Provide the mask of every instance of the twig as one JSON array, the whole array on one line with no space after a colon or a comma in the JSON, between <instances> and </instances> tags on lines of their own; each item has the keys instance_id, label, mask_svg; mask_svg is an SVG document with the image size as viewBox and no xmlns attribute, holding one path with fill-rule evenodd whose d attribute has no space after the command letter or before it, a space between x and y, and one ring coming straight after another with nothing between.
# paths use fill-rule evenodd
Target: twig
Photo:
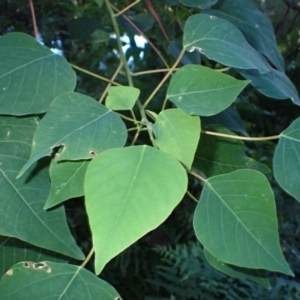
<instances>
[{"instance_id":1,"label":"twig","mask_svg":"<svg viewBox=\"0 0 300 300\"><path fill-rule=\"evenodd\" d=\"M29 0L30 11L31 11L32 22L34 34L35 39L38 40L38 33L37 29L36 20L35 14L34 7L32 0Z\"/></svg>"}]
</instances>

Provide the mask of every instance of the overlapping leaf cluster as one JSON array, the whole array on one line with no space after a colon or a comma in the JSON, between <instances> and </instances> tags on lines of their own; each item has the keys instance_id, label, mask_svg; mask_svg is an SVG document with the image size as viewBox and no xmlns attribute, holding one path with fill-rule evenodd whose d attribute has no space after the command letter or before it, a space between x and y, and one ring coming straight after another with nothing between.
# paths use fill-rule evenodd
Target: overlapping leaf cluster
<instances>
[{"instance_id":1,"label":"overlapping leaf cluster","mask_svg":"<svg viewBox=\"0 0 300 300\"><path fill-rule=\"evenodd\" d=\"M40 297L53 295L53 286L61 285L55 294L69 296L80 293L80 299L114 299L119 297L114 288L82 268L65 263L71 258L84 261L84 256L68 227L62 202L75 197L84 196L95 253L95 269L97 276L109 261L147 233L164 222L183 198L188 188L188 176L195 175L205 181L194 216L194 231L205 251L206 258L211 265L230 276L251 280L269 289L266 270L293 275L280 249L274 194L265 175L270 172L268 167L245 155L245 146L232 131L247 136L242 123L232 104L245 87L250 84L264 95L277 99L291 99L295 105L300 105L300 100L295 88L284 72L283 59L278 51L271 23L250 1L241 0L199 1L185 1L181 4L201 9L186 20L183 32L181 59L182 65L174 74L167 88L166 97L174 106L155 112L146 111L148 102L143 105L140 90L132 85L109 87L105 105L86 95L74 91L77 76L65 59L55 54L32 38L22 33L10 33L0 38L0 189L1 193L0 216L0 232L3 242L0 251L5 262L4 275L0 284L1 299L16 299L25 293L31 300L37 289L36 284L42 280L48 288L41 291ZM276 180L283 189L300 201L300 192L298 187L300 163L299 157L300 127L298 118L280 135L273 162L273 169ZM223 72L198 64L190 64L187 52L195 52L223 66L232 68L247 80L241 80ZM148 145L135 140L132 145L127 141L129 128L116 111L132 112L132 121L137 131L137 139L141 131L149 132ZM93 32L92 37L99 42L109 37L102 31ZM7 248L19 245L16 255L7 257ZM212 125L201 129L201 118ZM138 109L142 119L136 119L133 108ZM74 40L85 40L88 36L76 36ZM219 136L205 135L212 131ZM20 287L16 292L15 285Z\"/></svg>"}]
</instances>

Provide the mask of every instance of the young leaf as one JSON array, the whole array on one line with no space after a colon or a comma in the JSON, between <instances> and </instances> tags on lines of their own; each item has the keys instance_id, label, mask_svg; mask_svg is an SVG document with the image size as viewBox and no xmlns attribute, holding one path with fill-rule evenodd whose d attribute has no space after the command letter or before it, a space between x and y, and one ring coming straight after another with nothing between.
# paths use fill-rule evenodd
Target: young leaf
<instances>
[{"instance_id":1,"label":"young leaf","mask_svg":"<svg viewBox=\"0 0 300 300\"><path fill-rule=\"evenodd\" d=\"M2 258L0 265L0 278L8 271L11 266L21 261L39 261L50 260L56 262L68 262L69 258L60 254L46 250L42 248L36 247L32 245L15 238L0 236L0 258Z\"/></svg>"},{"instance_id":2,"label":"young leaf","mask_svg":"<svg viewBox=\"0 0 300 300\"><path fill-rule=\"evenodd\" d=\"M299 184L300 178L300 161L299 157L300 149L300 118L298 118L285 130L280 134L280 138L278 144L277 144L273 161L274 174L275 178L281 187L288 193L300 201L300 188Z\"/></svg>"},{"instance_id":3,"label":"young leaf","mask_svg":"<svg viewBox=\"0 0 300 300\"><path fill-rule=\"evenodd\" d=\"M0 288L1 300L5 300L20 299L24 300L41 299L79 299L92 300L96 299L107 300L117 300L121 298L116 290L110 285L82 267L73 265L57 263L46 261L40 262L24 261L12 266L3 277L0 283Z\"/></svg>"},{"instance_id":4,"label":"young leaf","mask_svg":"<svg viewBox=\"0 0 300 300\"><path fill-rule=\"evenodd\" d=\"M84 180L85 174L89 161L65 161L61 162L53 159L50 166L51 190L45 205L43 209L48 209L62 202L71 198L82 196L84 195Z\"/></svg>"},{"instance_id":5,"label":"young leaf","mask_svg":"<svg viewBox=\"0 0 300 300\"><path fill-rule=\"evenodd\" d=\"M209 264L221 272L226 274L234 278L237 278L241 280L250 280L256 283L269 290L271 289L271 287L265 270L255 269L248 269L230 265L226 264L219 260L214 256L206 249L205 248L204 253L206 258Z\"/></svg>"},{"instance_id":6,"label":"young leaf","mask_svg":"<svg viewBox=\"0 0 300 300\"><path fill-rule=\"evenodd\" d=\"M210 116L219 113L231 105L238 95L247 85L251 81L244 81L238 80L230 76L199 65L186 65L179 69L172 78L167 91L167 97L178 107L188 114L193 114L203 116Z\"/></svg>"},{"instance_id":7,"label":"young leaf","mask_svg":"<svg viewBox=\"0 0 300 300\"><path fill-rule=\"evenodd\" d=\"M7 114L15 115L38 114L46 111L54 98L63 93L73 91L76 83L76 77L75 73L63 57L55 54L41 44L30 36L22 33L9 33L0 38L0 55L1 59L0 64L0 114Z\"/></svg>"},{"instance_id":8,"label":"young leaf","mask_svg":"<svg viewBox=\"0 0 300 300\"><path fill-rule=\"evenodd\" d=\"M209 58L227 66L244 69L256 69L261 73L267 73L269 69L268 65L263 61L255 49L252 48L245 39L242 33L231 23L223 19L217 17L204 14L197 14L189 17L184 27L183 46L189 51L193 51L195 49Z\"/></svg>"},{"instance_id":9,"label":"young leaf","mask_svg":"<svg viewBox=\"0 0 300 300\"><path fill-rule=\"evenodd\" d=\"M284 72L284 62L282 57L278 50L275 36L272 24L266 15L259 10L257 8L250 0L223 0L218 3L213 9L204 11L204 13L222 18L234 24L243 34L250 45L262 54L266 56L276 67L280 71Z\"/></svg>"},{"instance_id":10,"label":"young leaf","mask_svg":"<svg viewBox=\"0 0 300 300\"><path fill-rule=\"evenodd\" d=\"M290 275L293 275L281 251L279 241L275 202L274 196L268 180L260 172L253 170L238 170L228 174L216 176L206 180L201 196L194 215L194 228L198 239L208 251L218 259L225 263L252 269L265 269Z\"/></svg>"},{"instance_id":11,"label":"young leaf","mask_svg":"<svg viewBox=\"0 0 300 300\"><path fill-rule=\"evenodd\" d=\"M112 110L131 110L133 107L140 94L140 90L136 88L132 87L122 86L118 86L114 87L109 87L108 91L108 95L105 102L106 107Z\"/></svg>"},{"instance_id":12,"label":"young leaf","mask_svg":"<svg viewBox=\"0 0 300 300\"><path fill-rule=\"evenodd\" d=\"M125 144L127 137L127 132L125 124L119 116L113 112L109 110L103 105L98 103L93 99L87 96L77 93L67 93L61 95L54 100L47 113L38 126L34 136L32 151L29 161L22 168L18 176L21 176L28 168L33 163L42 157L50 155L55 147L63 146L63 152L57 155L57 160L79 160L92 158L99 153L110 148L121 147Z\"/></svg>"},{"instance_id":13,"label":"young leaf","mask_svg":"<svg viewBox=\"0 0 300 300\"><path fill-rule=\"evenodd\" d=\"M255 87L258 91L265 95L265 96L277 99L291 99L296 105L300 105L300 101L298 92L294 85L288 77L282 72L276 70L270 67L270 72L265 74L261 74L255 70L240 70L242 69L237 70L241 75L247 79L251 80L251 85Z\"/></svg>"},{"instance_id":14,"label":"young leaf","mask_svg":"<svg viewBox=\"0 0 300 300\"><path fill-rule=\"evenodd\" d=\"M95 250L95 265L96 273L99 274L106 264L110 260L148 232L154 229L164 221L178 204L186 191L187 185L187 175L179 161L165 153L149 146L134 146L125 148L112 149L102 153L92 160L86 172L85 185L86 206L93 238L93 243Z\"/></svg>"},{"instance_id":15,"label":"young leaf","mask_svg":"<svg viewBox=\"0 0 300 300\"><path fill-rule=\"evenodd\" d=\"M48 212L44 211L43 207L49 193L50 186L48 172L48 168L42 165L35 164L21 179L17 180L16 177L20 169L29 156L33 135L39 119L35 117L26 118L0 117L0 189L1 193L0 210L0 235L15 237L39 247L45 248L78 259L83 259L84 255L76 244L67 224L64 209L62 206Z\"/></svg>"},{"instance_id":16,"label":"young leaf","mask_svg":"<svg viewBox=\"0 0 300 300\"><path fill-rule=\"evenodd\" d=\"M216 3L217 3L218 0L180 0L181 3L186 6L191 7L199 7L203 9L209 8L210 7Z\"/></svg>"},{"instance_id":17,"label":"young leaf","mask_svg":"<svg viewBox=\"0 0 300 300\"><path fill-rule=\"evenodd\" d=\"M190 169L193 161L198 142L200 138L201 125L200 124L200 118L196 116L190 116L186 114L179 109L169 109L163 111L157 116L155 124L153 126L153 130L156 137L155 142L158 147L162 150L171 155L179 160L189 169Z\"/></svg>"},{"instance_id":18,"label":"young leaf","mask_svg":"<svg viewBox=\"0 0 300 300\"><path fill-rule=\"evenodd\" d=\"M269 173L270 169L265 165L256 161L245 154L246 148L244 144L241 140L231 139L224 137L219 137L206 134L202 134L194 159L193 166L200 170L208 177L229 173L236 170L249 168L250 169L255 169L264 173ZM210 131L227 134L235 136L234 133L218 125L212 125L204 129Z\"/></svg>"}]
</instances>

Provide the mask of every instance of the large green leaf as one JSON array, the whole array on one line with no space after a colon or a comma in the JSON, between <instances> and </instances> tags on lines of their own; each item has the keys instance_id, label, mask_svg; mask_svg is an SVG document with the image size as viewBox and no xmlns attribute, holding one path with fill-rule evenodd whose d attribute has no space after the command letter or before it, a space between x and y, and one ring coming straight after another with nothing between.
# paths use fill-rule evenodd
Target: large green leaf
<instances>
[{"instance_id":1,"label":"large green leaf","mask_svg":"<svg viewBox=\"0 0 300 300\"><path fill-rule=\"evenodd\" d=\"M0 225L0 235L14 237L34 245L64 254L79 259L85 258L80 249L76 244L73 237L70 232L68 227L63 206L48 212L44 211L43 207L49 193L50 186L48 172L48 168L35 164L21 179L17 180L16 177L21 167L28 159L30 152L33 134L38 122L38 118L34 117L27 118L1 117L0 120Z\"/></svg>"},{"instance_id":2,"label":"large green leaf","mask_svg":"<svg viewBox=\"0 0 300 300\"><path fill-rule=\"evenodd\" d=\"M229 173L236 170L249 168L250 169L255 169L264 173L269 173L270 169L265 165L256 161L245 154L246 148L242 140L232 139L204 134L202 134L201 139L196 152L193 166L200 170L208 177ZM205 128L204 130L236 136L234 133L218 125L212 125Z\"/></svg>"},{"instance_id":3,"label":"large green leaf","mask_svg":"<svg viewBox=\"0 0 300 300\"><path fill-rule=\"evenodd\" d=\"M251 47L245 39L242 33L231 23L223 19L217 17L204 14L199 14L189 17L185 25L183 43L184 47L189 51L196 50L205 55L209 58L225 65L243 69L256 69L261 73L265 73L269 71L268 67L256 51L256 50Z\"/></svg>"},{"instance_id":4,"label":"large green leaf","mask_svg":"<svg viewBox=\"0 0 300 300\"><path fill-rule=\"evenodd\" d=\"M222 18L234 24L243 34L251 46L264 55L275 65L278 70L284 71L284 62L282 57L277 48L276 40L272 24L266 15L257 9L257 8L250 0L221 0L214 6L213 10L204 11L204 13Z\"/></svg>"},{"instance_id":5,"label":"large green leaf","mask_svg":"<svg viewBox=\"0 0 300 300\"><path fill-rule=\"evenodd\" d=\"M179 109L169 109L163 111L159 113L153 126L153 130L156 137L155 142L158 147L162 150L166 152L179 160L190 170L192 164L195 153L200 136L201 127L200 122L200 118L196 116L190 116L186 114Z\"/></svg>"},{"instance_id":6,"label":"large green leaf","mask_svg":"<svg viewBox=\"0 0 300 300\"><path fill-rule=\"evenodd\" d=\"M84 194L84 180L85 174L89 161L63 161L63 162L53 159L50 166L51 190L45 205L44 209L50 208L67 200L71 198L83 196Z\"/></svg>"},{"instance_id":7,"label":"large green leaf","mask_svg":"<svg viewBox=\"0 0 300 300\"><path fill-rule=\"evenodd\" d=\"M203 9L208 8L215 4L219 0L180 0L181 3L186 6L193 7L199 7Z\"/></svg>"},{"instance_id":8,"label":"large green leaf","mask_svg":"<svg viewBox=\"0 0 300 300\"><path fill-rule=\"evenodd\" d=\"M255 269L248 269L230 265L226 264L219 260L214 256L206 249L205 248L204 253L206 258L210 265L211 265L215 268L221 272L226 274L232 277L237 278L243 280L250 280L266 288L266 289L270 289L271 287L269 282L267 278L267 275L265 270Z\"/></svg>"},{"instance_id":9,"label":"large green leaf","mask_svg":"<svg viewBox=\"0 0 300 300\"><path fill-rule=\"evenodd\" d=\"M75 160L88 159L93 157L104 150L116 147L121 147L125 144L127 137L127 132L125 124L118 115L108 109L103 105L98 103L93 99L87 96L77 93L72 92L61 95L54 100L47 113L38 126L34 136L33 145L31 155L29 160L24 166L20 172L19 177L23 174L32 163L45 156L50 155L55 147L63 146L63 151L57 155L57 160Z\"/></svg>"},{"instance_id":10,"label":"large green leaf","mask_svg":"<svg viewBox=\"0 0 300 300\"><path fill-rule=\"evenodd\" d=\"M270 67L270 72L265 74L261 74L255 70L240 70L242 69L237 70L242 76L251 81L251 85L253 85L258 91L267 96L272 98L279 99L291 99L295 104L300 105L300 101L298 92L294 85L288 77L282 72L276 70Z\"/></svg>"},{"instance_id":11,"label":"large green leaf","mask_svg":"<svg viewBox=\"0 0 300 300\"><path fill-rule=\"evenodd\" d=\"M74 89L76 82L76 77L75 73L63 57L55 54L39 43L34 38L22 33L10 33L0 38L0 107L1 105L0 114L22 115L42 113L46 111L54 98L63 93L71 91Z\"/></svg>"},{"instance_id":12,"label":"large green leaf","mask_svg":"<svg viewBox=\"0 0 300 300\"><path fill-rule=\"evenodd\" d=\"M50 260L56 262L67 262L69 259L66 257L51 251L36 247L27 243L22 241L15 238L0 236L0 278L4 275L6 271L8 271L11 266L19 262L24 261L37 261Z\"/></svg>"},{"instance_id":13,"label":"large green leaf","mask_svg":"<svg viewBox=\"0 0 300 300\"><path fill-rule=\"evenodd\" d=\"M71 299L86 300L121 300L121 298L116 290L110 285L85 269L79 266L56 263L47 261L37 262L25 261L12 266L9 271L5 274L0 282L0 288L1 300L14 300L53 299L67 300Z\"/></svg>"},{"instance_id":14,"label":"large green leaf","mask_svg":"<svg viewBox=\"0 0 300 300\"><path fill-rule=\"evenodd\" d=\"M248 135L244 127L240 116L237 110L236 110L231 106L218 114L208 117L203 117L201 118L202 126L206 126L214 124L217 124L222 126L232 131L237 132L245 136L249 136Z\"/></svg>"},{"instance_id":15,"label":"large green leaf","mask_svg":"<svg viewBox=\"0 0 300 300\"><path fill-rule=\"evenodd\" d=\"M275 154L273 160L274 175L276 180L283 189L294 197L300 202L300 187L299 183L300 179L300 159L299 155L300 151L300 118L298 118L285 130L280 134L280 138L278 143L276 147Z\"/></svg>"},{"instance_id":16,"label":"large green leaf","mask_svg":"<svg viewBox=\"0 0 300 300\"><path fill-rule=\"evenodd\" d=\"M105 102L106 107L112 110L128 110L132 109L134 105L140 94L140 90L136 88L132 87L124 86L117 86L115 87L109 87L108 91L108 95Z\"/></svg>"},{"instance_id":17,"label":"large green leaf","mask_svg":"<svg viewBox=\"0 0 300 300\"><path fill-rule=\"evenodd\" d=\"M187 176L183 167L176 159L161 151L148 146L135 146L131 147L114 149L105 151L92 160L87 170L85 184L86 206L92 233L96 256L95 263L96 274L100 273L107 262L141 237L161 224L170 214L183 197L187 187Z\"/></svg>"},{"instance_id":18,"label":"large green leaf","mask_svg":"<svg viewBox=\"0 0 300 300\"><path fill-rule=\"evenodd\" d=\"M167 93L167 97L186 113L190 114L194 114L202 116L208 116L216 114L222 111L231 105L231 104L250 81L244 81L238 80L230 76L203 66L197 65L186 65L179 69L172 78Z\"/></svg>"},{"instance_id":19,"label":"large green leaf","mask_svg":"<svg viewBox=\"0 0 300 300\"><path fill-rule=\"evenodd\" d=\"M268 181L264 175L254 170L238 170L228 174L216 176L206 180L201 196L194 215L194 227L197 237L206 249L218 259L225 263L247 268L258 269L265 269L290 275L294 275L286 262L280 248L274 195Z\"/></svg>"}]
</instances>

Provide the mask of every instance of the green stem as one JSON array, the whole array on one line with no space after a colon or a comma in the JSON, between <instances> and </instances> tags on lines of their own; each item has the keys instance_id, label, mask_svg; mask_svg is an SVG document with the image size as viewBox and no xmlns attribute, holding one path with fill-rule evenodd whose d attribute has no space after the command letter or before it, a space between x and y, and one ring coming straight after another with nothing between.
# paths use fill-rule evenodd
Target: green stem
<instances>
[{"instance_id":1,"label":"green stem","mask_svg":"<svg viewBox=\"0 0 300 300\"><path fill-rule=\"evenodd\" d=\"M189 197L194 201L197 203L200 201L198 200L187 190L186 192Z\"/></svg>"},{"instance_id":2,"label":"green stem","mask_svg":"<svg viewBox=\"0 0 300 300\"><path fill-rule=\"evenodd\" d=\"M151 70L143 71L139 72L131 73L132 76L137 76L150 74L157 73L167 72L171 69L169 68L165 68L163 69L159 69ZM179 68L176 68L173 70L177 70Z\"/></svg>"},{"instance_id":3,"label":"green stem","mask_svg":"<svg viewBox=\"0 0 300 300\"><path fill-rule=\"evenodd\" d=\"M220 133L208 131L202 131L200 132L204 134L216 136L223 137L240 140L249 141L263 141L276 140L280 138L280 135L271 136L265 137L244 137L231 135L227 134Z\"/></svg>"},{"instance_id":4,"label":"green stem","mask_svg":"<svg viewBox=\"0 0 300 300\"><path fill-rule=\"evenodd\" d=\"M86 258L81 265L82 268L84 268L89 261L93 255L95 251L94 248L94 246L90 251Z\"/></svg>"},{"instance_id":5,"label":"green stem","mask_svg":"<svg viewBox=\"0 0 300 300\"><path fill-rule=\"evenodd\" d=\"M183 48L174 64L169 70L168 72L165 76L152 93L149 97L145 102L143 105L143 108L145 108L156 94L162 86L172 73L175 69L179 63L185 52L185 49Z\"/></svg>"},{"instance_id":6,"label":"green stem","mask_svg":"<svg viewBox=\"0 0 300 300\"><path fill-rule=\"evenodd\" d=\"M135 5L140 2L140 0L136 0L136 1L130 4L122 10L120 11L116 14L114 14L114 17L116 17L122 14L130 8L134 6Z\"/></svg>"},{"instance_id":7,"label":"green stem","mask_svg":"<svg viewBox=\"0 0 300 300\"><path fill-rule=\"evenodd\" d=\"M190 174L197 178L199 181L206 182L206 179L201 176L198 174L192 171L189 171L189 175Z\"/></svg>"},{"instance_id":8,"label":"green stem","mask_svg":"<svg viewBox=\"0 0 300 300\"><path fill-rule=\"evenodd\" d=\"M147 125L145 122L136 120L128 117L122 114L118 113L117 113L119 116L126 120L133 122L135 124L140 124L144 126L148 126Z\"/></svg>"}]
</instances>

